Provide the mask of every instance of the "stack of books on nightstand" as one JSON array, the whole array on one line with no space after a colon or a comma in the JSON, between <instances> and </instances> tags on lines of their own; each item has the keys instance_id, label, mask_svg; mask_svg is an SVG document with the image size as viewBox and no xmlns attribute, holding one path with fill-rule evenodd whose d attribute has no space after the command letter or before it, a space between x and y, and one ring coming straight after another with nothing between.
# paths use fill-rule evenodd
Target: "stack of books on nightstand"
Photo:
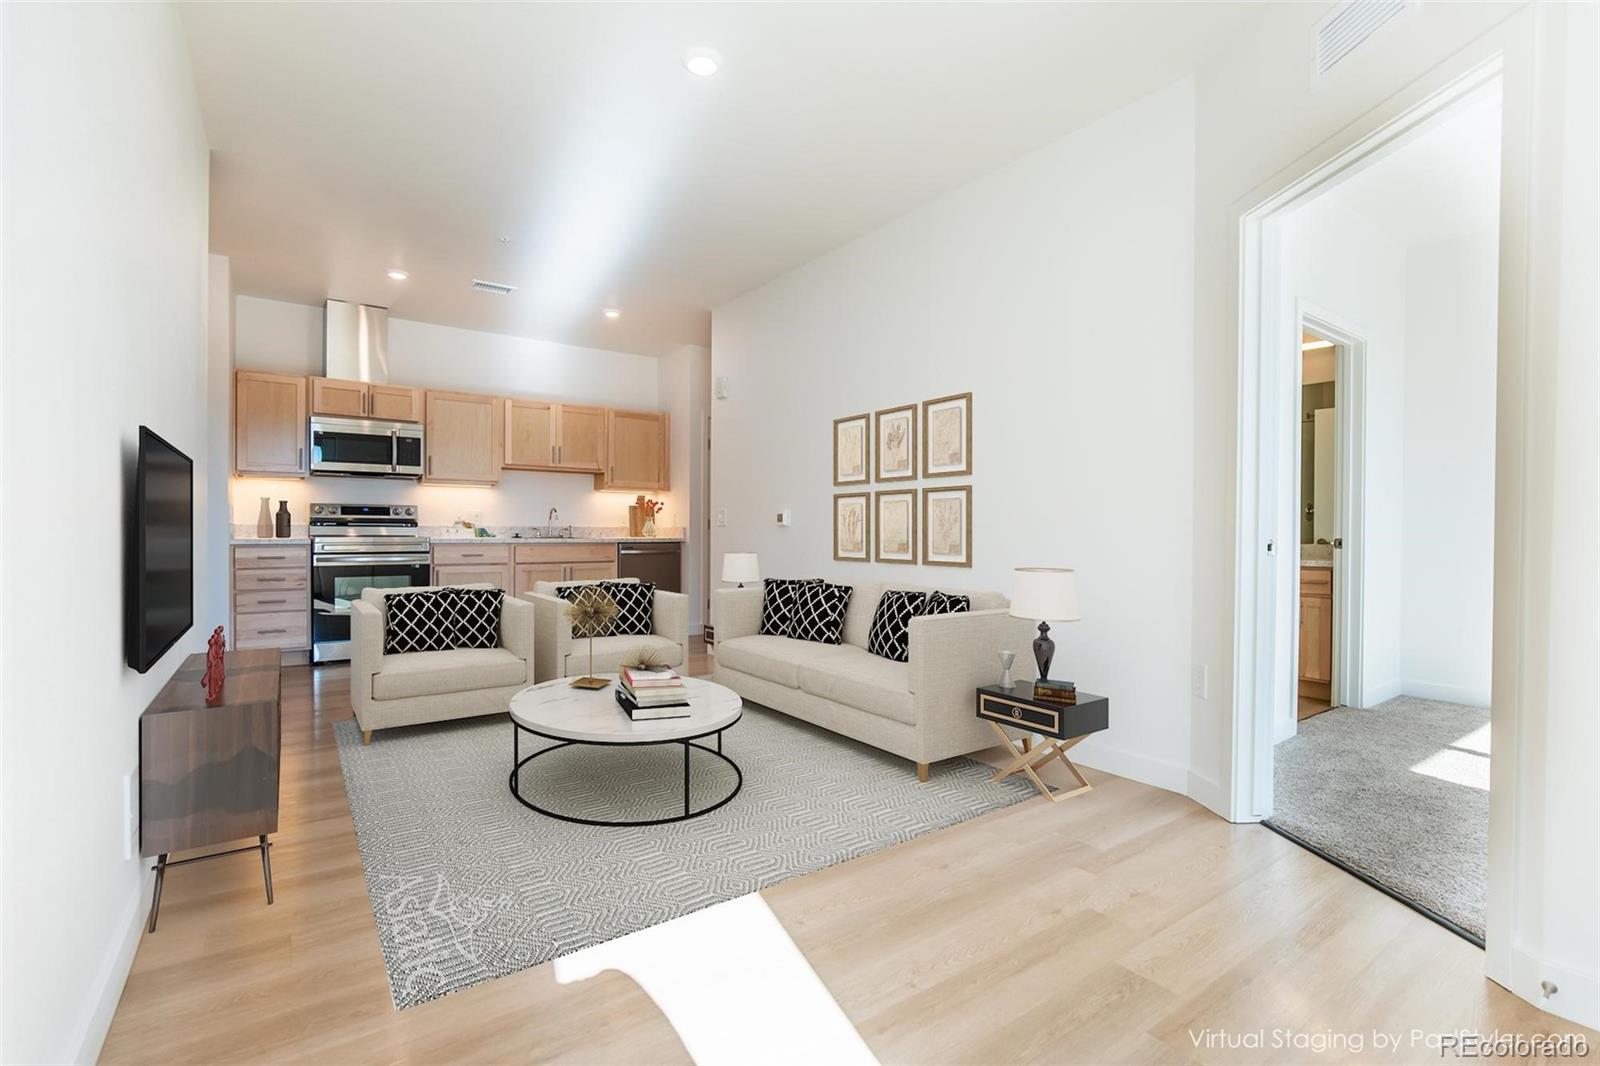
<instances>
[{"instance_id":1,"label":"stack of books on nightstand","mask_svg":"<svg viewBox=\"0 0 1600 1066\"><path fill-rule=\"evenodd\" d=\"M670 668L655 670L641 670L626 668L620 673L616 693L617 701L633 720L646 720L666 718L687 717L689 713L688 691L680 675Z\"/></svg>"},{"instance_id":2,"label":"stack of books on nightstand","mask_svg":"<svg viewBox=\"0 0 1600 1066\"><path fill-rule=\"evenodd\" d=\"M1033 693L1035 700L1066 705L1075 705L1077 701L1075 682L1041 679L1035 681Z\"/></svg>"}]
</instances>

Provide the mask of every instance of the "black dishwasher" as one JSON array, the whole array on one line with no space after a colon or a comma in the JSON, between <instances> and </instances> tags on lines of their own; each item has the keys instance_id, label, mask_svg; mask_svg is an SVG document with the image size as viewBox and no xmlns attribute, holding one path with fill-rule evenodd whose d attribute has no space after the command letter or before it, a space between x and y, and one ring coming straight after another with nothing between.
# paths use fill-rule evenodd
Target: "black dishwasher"
<instances>
[{"instance_id":1,"label":"black dishwasher","mask_svg":"<svg viewBox=\"0 0 1600 1066\"><path fill-rule=\"evenodd\" d=\"M619 546L619 576L652 583L659 589L674 592L682 592L682 542L624 541Z\"/></svg>"}]
</instances>

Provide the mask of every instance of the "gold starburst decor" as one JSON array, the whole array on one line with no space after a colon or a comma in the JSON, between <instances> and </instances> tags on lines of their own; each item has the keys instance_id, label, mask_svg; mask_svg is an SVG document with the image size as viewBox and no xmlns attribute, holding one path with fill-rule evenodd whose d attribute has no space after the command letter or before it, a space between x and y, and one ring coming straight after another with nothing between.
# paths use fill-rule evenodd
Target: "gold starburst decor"
<instances>
[{"instance_id":1,"label":"gold starburst decor","mask_svg":"<svg viewBox=\"0 0 1600 1066\"><path fill-rule=\"evenodd\" d=\"M572 680L572 687L587 689L602 689L611 682L593 676L593 640L595 636L605 634L618 616L617 604L600 589L590 586L581 591L568 605L565 612L575 636L587 637L589 641L589 675Z\"/></svg>"},{"instance_id":2,"label":"gold starburst decor","mask_svg":"<svg viewBox=\"0 0 1600 1066\"><path fill-rule=\"evenodd\" d=\"M623 666L628 669L643 671L651 671L663 669L667 665L664 659L655 648L641 647L635 649L630 658L623 662Z\"/></svg>"}]
</instances>

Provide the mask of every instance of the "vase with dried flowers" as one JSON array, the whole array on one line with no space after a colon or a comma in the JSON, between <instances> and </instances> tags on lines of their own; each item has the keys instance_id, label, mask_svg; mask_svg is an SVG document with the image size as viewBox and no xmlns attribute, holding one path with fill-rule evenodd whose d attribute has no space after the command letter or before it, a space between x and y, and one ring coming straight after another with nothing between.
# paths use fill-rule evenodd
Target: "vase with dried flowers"
<instances>
[{"instance_id":1,"label":"vase with dried flowers","mask_svg":"<svg viewBox=\"0 0 1600 1066\"><path fill-rule=\"evenodd\" d=\"M588 675L572 680L571 687L595 690L605 688L610 682L606 679L593 677L593 641L596 636L605 635L618 616L618 608L614 600L596 586L584 586L566 607L565 614L572 627L573 636L589 638L589 668Z\"/></svg>"},{"instance_id":2,"label":"vase with dried flowers","mask_svg":"<svg viewBox=\"0 0 1600 1066\"><path fill-rule=\"evenodd\" d=\"M649 500L641 494L636 499L635 504L630 507L630 513L638 516L640 520L638 535L649 537L656 535L655 516L664 508L664 501Z\"/></svg>"}]
</instances>

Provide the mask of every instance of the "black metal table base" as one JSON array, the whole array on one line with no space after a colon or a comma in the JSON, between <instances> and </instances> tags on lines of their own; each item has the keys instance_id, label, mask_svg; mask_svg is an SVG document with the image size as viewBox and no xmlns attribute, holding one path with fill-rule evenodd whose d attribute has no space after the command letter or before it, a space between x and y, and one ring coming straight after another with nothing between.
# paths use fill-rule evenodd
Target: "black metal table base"
<instances>
[{"instance_id":1,"label":"black metal table base","mask_svg":"<svg viewBox=\"0 0 1600 1066\"><path fill-rule=\"evenodd\" d=\"M566 822L593 826L634 827L669 824L703 816L723 807L737 796L742 787L742 772L737 764L722 751L722 732L737 722L737 718L720 729L690 737L657 741L631 742L577 741L544 734L513 721L513 767L509 776L510 792L522 805L543 815ZM535 759L569 747L581 746L638 748L676 744L683 746L683 813L659 818L628 820L593 819L564 814L536 804L521 794L519 780L521 769ZM691 747L721 759L735 774L734 786L727 795L715 803L697 810L691 807ZM526 757L520 757L520 733L525 731L531 735L557 742ZM693 742L715 736L716 748Z\"/></svg>"},{"instance_id":2,"label":"black metal table base","mask_svg":"<svg viewBox=\"0 0 1600 1066\"><path fill-rule=\"evenodd\" d=\"M259 851L261 857L267 905L273 905L274 897L270 861L270 843L264 833L258 837L258 844L174 861L168 859L169 853L160 853L153 868L156 875L147 930L153 934L156 930L165 873L168 868L240 854Z\"/></svg>"}]
</instances>

